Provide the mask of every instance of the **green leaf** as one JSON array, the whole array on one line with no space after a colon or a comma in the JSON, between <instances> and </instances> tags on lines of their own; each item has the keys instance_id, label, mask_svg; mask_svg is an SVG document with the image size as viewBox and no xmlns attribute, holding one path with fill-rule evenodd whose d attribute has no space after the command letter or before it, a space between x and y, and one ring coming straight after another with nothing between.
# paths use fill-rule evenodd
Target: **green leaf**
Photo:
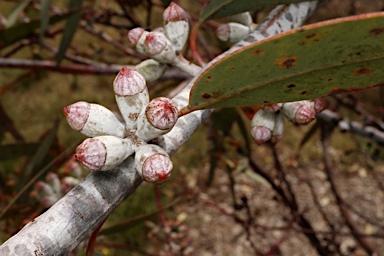
<instances>
[{"instance_id":1,"label":"green leaf","mask_svg":"<svg viewBox=\"0 0 384 256\"><path fill-rule=\"evenodd\" d=\"M194 82L190 95L189 105L180 111L181 115L201 109L242 106L252 106L273 103L294 101L318 98L335 92L352 91L384 85L384 73L381 69L384 65L384 12L350 17L309 25L247 46L224 57L201 73Z\"/></svg>"},{"instance_id":2,"label":"green leaf","mask_svg":"<svg viewBox=\"0 0 384 256\"><path fill-rule=\"evenodd\" d=\"M65 55L65 53L68 48L77 29L82 13L83 12L78 12L71 16L67 21L63 34L59 50L56 56L56 65L60 65L61 62ZM69 4L69 8L70 10L79 8L82 6L83 0L71 0Z\"/></svg>"},{"instance_id":3,"label":"green leaf","mask_svg":"<svg viewBox=\"0 0 384 256\"><path fill-rule=\"evenodd\" d=\"M207 5L202 11L200 15L200 20L203 20L229 16L256 9L265 7L270 5L279 4L287 4L301 2L306 1L304 0L246 0L211 0Z\"/></svg>"},{"instance_id":4,"label":"green leaf","mask_svg":"<svg viewBox=\"0 0 384 256\"><path fill-rule=\"evenodd\" d=\"M20 13L21 12L28 6L31 1L32 0L26 0L17 4L13 10L11 12L8 17L7 22L6 28L10 28L10 27L14 26Z\"/></svg>"},{"instance_id":5,"label":"green leaf","mask_svg":"<svg viewBox=\"0 0 384 256\"><path fill-rule=\"evenodd\" d=\"M57 135L59 121L56 121L53 126L48 133L41 142L34 154L26 166L25 170L24 171L21 184L23 184L26 178L30 178L29 177L33 172L35 168L36 167L41 164L48 153Z\"/></svg>"},{"instance_id":6,"label":"green leaf","mask_svg":"<svg viewBox=\"0 0 384 256\"><path fill-rule=\"evenodd\" d=\"M39 28L40 26L40 19L36 20L34 20L28 23L24 23L19 25L14 26L10 28L2 30L0 30L0 50L18 41L28 37L35 32L35 30ZM79 10L74 10L62 15L56 15L51 17L50 20L50 24L53 24L66 19L75 13L79 12Z\"/></svg>"},{"instance_id":7,"label":"green leaf","mask_svg":"<svg viewBox=\"0 0 384 256\"><path fill-rule=\"evenodd\" d=\"M49 15L49 7L52 1L53 0L42 0L41 3L41 11L40 30L40 43L43 44L44 42L44 35L48 27L49 23L50 16Z\"/></svg>"}]
</instances>

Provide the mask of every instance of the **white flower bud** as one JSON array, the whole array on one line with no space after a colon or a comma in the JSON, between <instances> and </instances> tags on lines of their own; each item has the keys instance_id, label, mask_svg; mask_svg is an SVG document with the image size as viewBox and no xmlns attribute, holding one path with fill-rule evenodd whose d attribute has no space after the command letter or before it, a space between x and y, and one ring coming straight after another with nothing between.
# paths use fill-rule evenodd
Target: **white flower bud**
<instances>
[{"instance_id":1,"label":"white flower bud","mask_svg":"<svg viewBox=\"0 0 384 256\"><path fill-rule=\"evenodd\" d=\"M273 112L265 111L261 109L254 115L254 116L251 122L251 134L252 136L259 145L267 141L271 138L272 132L274 128L275 124L275 113Z\"/></svg>"},{"instance_id":2,"label":"white flower bud","mask_svg":"<svg viewBox=\"0 0 384 256\"><path fill-rule=\"evenodd\" d=\"M276 145L278 141L280 141L283 135L285 123L284 125L284 116L282 112L280 111L277 112L275 112L275 123L274 127L272 131L271 142L274 145Z\"/></svg>"},{"instance_id":3,"label":"white flower bud","mask_svg":"<svg viewBox=\"0 0 384 256\"><path fill-rule=\"evenodd\" d=\"M61 184L61 189L63 193L67 193L80 182L79 180L75 178L70 176L67 176L63 178Z\"/></svg>"},{"instance_id":4,"label":"white flower bud","mask_svg":"<svg viewBox=\"0 0 384 256\"><path fill-rule=\"evenodd\" d=\"M188 38L189 32L189 26L186 12L178 5L175 3L171 2L169 6L165 10L163 14L164 24L164 32L165 36L169 39L172 44L175 51L180 52L184 46Z\"/></svg>"},{"instance_id":5,"label":"white flower bud","mask_svg":"<svg viewBox=\"0 0 384 256\"><path fill-rule=\"evenodd\" d=\"M136 134L139 139L146 141L156 138L170 131L173 127L177 121L178 117L178 110L176 106L170 99L164 97L160 97L152 100L141 112L137 121L137 129Z\"/></svg>"},{"instance_id":6,"label":"white flower bud","mask_svg":"<svg viewBox=\"0 0 384 256\"><path fill-rule=\"evenodd\" d=\"M75 156L78 161L86 168L92 171L103 171L112 169L117 166L121 163L129 156L133 154L135 146L133 142L129 139L124 139L118 138L114 136L101 136L93 138L89 138L85 140L77 147Z\"/></svg>"},{"instance_id":7,"label":"white flower bud","mask_svg":"<svg viewBox=\"0 0 384 256\"><path fill-rule=\"evenodd\" d=\"M314 109L316 114L321 113L325 108L325 107L324 103L323 98L316 98L318 99L311 100L311 103Z\"/></svg>"},{"instance_id":8,"label":"white flower bud","mask_svg":"<svg viewBox=\"0 0 384 256\"><path fill-rule=\"evenodd\" d=\"M151 82L156 80L160 78L164 73L167 65L166 64L162 64L152 59L149 59L142 62L135 67L135 70L141 74L145 79L147 82Z\"/></svg>"},{"instance_id":9,"label":"white flower bud","mask_svg":"<svg viewBox=\"0 0 384 256\"><path fill-rule=\"evenodd\" d=\"M315 119L315 111L311 102L307 100L303 100L303 101L290 102L286 103L283 104L282 110L287 118L291 121L300 124L304 125L309 123Z\"/></svg>"},{"instance_id":10,"label":"white flower bud","mask_svg":"<svg viewBox=\"0 0 384 256\"><path fill-rule=\"evenodd\" d=\"M233 22L239 23L244 25L248 27L250 27L253 23L252 17L249 12L243 12L229 17L229 19Z\"/></svg>"},{"instance_id":11,"label":"white flower bud","mask_svg":"<svg viewBox=\"0 0 384 256\"><path fill-rule=\"evenodd\" d=\"M39 181L34 184L34 188L37 192L41 193L46 196L50 196L55 194L55 193L52 187L47 183L42 181Z\"/></svg>"},{"instance_id":12,"label":"white flower bud","mask_svg":"<svg viewBox=\"0 0 384 256\"><path fill-rule=\"evenodd\" d=\"M136 28L131 30L130 30L127 35L128 40L131 45L136 48L137 51L145 55L146 55L146 53L143 46L146 36L149 32L144 30L143 28Z\"/></svg>"},{"instance_id":13,"label":"white flower bud","mask_svg":"<svg viewBox=\"0 0 384 256\"><path fill-rule=\"evenodd\" d=\"M61 183L59 178L57 174L55 173L49 172L46 177L46 180L48 183L52 188L55 193L61 193Z\"/></svg>"},{"instance_id":14,"label":"white flower bud","mask_svg":"<svg viewBox=\"0 0 384 256\"><path fill-rule=\"evenodd\" d=\"M116 77L113 83L116 101L126 125L126 129L129 130L136 128L136 121L142 109L148 104L149 100L148 90L146 86L146 82L143 76L139 72L126 68L122 68Z\"/></svg>"},{"instance_id":15,"label":"white flower bud","mask_svg":"<svg viewBox=\"0 0 384 256\"><path fill-rule=\"evenodd\" d=\"M226 42L234 43L238 42L243 38L250 32L250 28L244 25L238 23L230 22L228 23L219 25L219 26L216 31L216 34L219 39Z\"/></svg>"},{"instance_id":16,"label":"white flower bud","mask_svg":"<svg viewBox=\"0 0 384 256\"><path fill-rule=\"evenodd\" d=\"M135 165L137 171L145 181L155 183L161 183L168 179L171 174L171 172L173 165L167 153L160 147L156 145L150 144L142 144L137 148L135 156Z\"/></svg>"},{"instance_id":17,"label":"white flower bud","mask_svg":"<svg viewBox=\"0 0 384 256\"><path fill-rule=\"evenodd\" d=\"M145 53L153 59L161 63L169 63L167 64L173 63L176 57L175 49L173 47L171 43L163 33L157 32L150 32L146 35L145 40L143 45Z\"/></svg>"},{"instance_id":18,"label":"white flower bud","mask_svg":"<svg viewBox=\"0 0 384 256\"><path fill-rule=\"evenodd\" d=\"M137 28L135 28L129 31L128 30L127 37L128 41L131 47L136 47L137 44L141 36L144 32L145 30L143 28L139 27Z\"/></svg>"},{"instance_id":19,"label":"white flower bud","mask_svg":"<svg viewBox=\"0 0 384 256\"><path fill-rule=\"evenodd\" d=\"M123 138L125 135L125 127L110 110L102 106L97 104L93 104L85 102L78 102L64 108L63 112L66 117L68 122L72 129L76 130L89 137L94 137L104 135L111 135Z\"/></svg>"},{"instance_id":20,"label":"white flower bud","mask_svg":"<svg viewBox=\"0 0 384 256\"><path fill-rule=\"evenodd\" d=\"M276 112L277 111L282 107L283 103L275 103L271 104L266 104L261 106L262 109L266 111L272 112Z\"/></svg>"},{"instance_id":21,"label":"white flower bud","mask_svg":"<svg viewBox=\"0 0 384 256\"><path fill-rule=\"evenodd\" d=\"M44 208L48 208L50 207L57 202L60 198L56 195L49 195L51 196L46 196L41 199L40 201L40 205Z\"/></svg>"}]
</instances>

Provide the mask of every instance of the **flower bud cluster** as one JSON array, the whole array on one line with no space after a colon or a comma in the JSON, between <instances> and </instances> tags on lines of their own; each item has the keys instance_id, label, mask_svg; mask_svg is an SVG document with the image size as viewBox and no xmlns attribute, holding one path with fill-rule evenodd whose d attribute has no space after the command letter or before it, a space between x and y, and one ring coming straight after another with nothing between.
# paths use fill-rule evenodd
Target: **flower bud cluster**
<instances>
[{"instance_id":1,"label":"flower bud cluster","mask_svg":"<svg viewBox=\"0 0 384 256\"><path fill-rule=\"evenodd\" d=\"M115 78L113 85L116 101L123 119L122 122L109 110L101 105L83 102L79 102L66 107L63 110L69 124L74 129L90 137L82 142L76 149L75 157L84 167L92 171L106 171L115 168L136 151L136 168L144 180L151 182L161 183L171 175L172 163L167 153L158 146L145 144L146 142L170 131L178 120L178 110L175 104L167 98L161 97L149 101L148 91L145 78L138 71L122 68ZM159 66L158 62L148 61L141 66L145 71L146 65Z\"/></svg>"},{"instance_id":2,"label":"flower bud cluster","mask_svg":"<svg viewBox=\"0 0 384 256\"><path fill-rule=\"evenodd\" d=\"M319 98L310 101L306 100L294 102L282 103L269 104L261 106L261 108L254 116L251 123L251 135L259 145L270 140L274 146L282 137L284 130L284 114L291 122L304 125L309 123L315 119L316 114L321 112L324 108L323 99Z\"/></svg>"},{"instance_id":3,"label":"flower bud cluster","mask_svg":"<svg viewBox=\"0 0 384 256\"><path fill-rule=\"evenodd\" d=\"M222 24L220 24L216 30L216 34L218 38L222 41L232 43L236 43L240 41L240 40L250 33L253 24L251 14L250 16L249 12L243 12L245 13L238 14L231 17L230 18L230 22Z\"/></svg>"},{"instance_id":4,"label":"flower bud cluster","mask_svg":"<svg viewBox=\"0 0 384 256\"><path fill-rule=\"evenodd\" d=\"M172 2L165 10L163 14L164 26L162 29L157 29L151 32L146 31L142 28L136 28L129 31L127 35L128 41L131 46L135 47L137 51L152 58L154 60L161 63L172 64L174 63L177 56L183 48L188 38L189 32L189 27L187 13L178 5Z\"/></svg>"},{"instance_id":5,"label":"flower bud cluster","mask_svg":"<svg viewBox=\"0 0 384 256\"><path fill-rule=\"evenodd\" d=\"M30 193L38 199L42 207L47 208L51 206L67 193L68 191L79 183L79 180L71 176L67 176L60 180L59 176L55 173L49 172L46 176L45 181L39 181L34 184L34 190Z\"/></svg>"}]
</instances>

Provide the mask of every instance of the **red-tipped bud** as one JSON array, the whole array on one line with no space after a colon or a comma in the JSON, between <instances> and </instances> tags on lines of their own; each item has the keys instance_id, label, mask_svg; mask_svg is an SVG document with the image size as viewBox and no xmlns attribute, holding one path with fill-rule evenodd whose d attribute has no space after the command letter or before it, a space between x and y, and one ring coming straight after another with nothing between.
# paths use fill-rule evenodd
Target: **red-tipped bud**
<instances>
[{"instance_id":1,"label":"red-tipped bud","mask_svg":"<svg viewBox=\"0 0 384 256\"><path fill-rule=\"evenodd\" d=\"M103 171L112 169L117 166L121 163L130 155L134 152L134 145L132 141L128 139L123 139L112 136L98 136L100 137L90 138L85 140L77 147L75 156L78 161L86 168L92 171Z\"/></svg>"},{"instance_id":2,"label":"red-tipped bud","mask_svg":"<svg viewBox=\"0 0 384 256\"><path fill-rule=\"evenodd\" d=\"M271 138L271 130L263 126L254 126L256 127L252 127L251 132L252 137L253 137L258 145L259 145L267 141Z\"/></svg>"},{"instance_id":3,"label":"red-tipped bud","mask_svg":"<svg viewBox=\"0 0 384 256\"><path fill-rule=\"evenodd\" d=\"M324 102L323 98L318 98L311 101L312 104L316 114L321 113L325 108Z\"/></svg>"},{"instance_id":4,"label":"red-tipped bud","mask_svg":"<svg viewBox=\"0 0 384 256\"><path fill-rule=\"evenodd\" d=\"M126 129L129 130L136 128L136 121L140 112L149 101L149 97L145 79L139 72L126 68L122 68L116 77L113 84L115 95L116 101L124 120L126 124Z\"/></svg>"},{"instance_id":5,"label":"red-tipped bud","mask_svg":"<svg viewBox=\"0 0 384 256\"><path fill-rule=\"evenodd\" d=\"M50 195L52 196L47 196L43 197L40 201L40 205L44 208L48 208L50 207L58 201L60 199L55 195Z\"/></svg>"},{"instance_id":6,"label":"red-tipped bud","mask_svg":"<svg viewBox=\"0 0 384 256\"><path fill-rule=\"evenodd\" d=\"M189 26L186 12L178 5L172 2L165 10L163 14L164 24L164 33L170 41L177 52L180 52L184 46L189 34Z\"/></svg>"},{"instance_id":7,"label":"red-tipped bud","mask_svg":"<svg viewBox=\"0 0 384 256\"><path fill-rule=\"evenodd\" d=\"M241 24L232 22L224 24L222 24L217 28L216 33L217 37L221 40L227 42L234 43L238 42L243 38L250 32L250 28Z\"/></svg>"},{"instance_id":8,"label":"red-tipped bud","mask_svg":"<svg viewBox=\"0 0 384 256\"><path fill-rule=\"evenodd\" d=\"M138 138L147 141L160 136L170 131L178 120L178 110L176 106L170 99L164 97L160 97L152 100L141 112L138 119L137 124L137 128L136 134Z\"/></svg>"},{"instance_id":9,"label":"red-tipped bud","mask_svg":"<svg viewBox=\"0 0 384 256\"><path fill-rule=\"evenodd\" d=\"M293 122L304 125L309 123L315 119L315 111L310 101L304 100L305 101L301 101L284 103L282 109L287 118Z\"/></svg>"},{"instance_id":10,"label":"red-tipped bud","mask_svg":"<svg viewBox=\"0 0 384 256\"><path fill-rule=\"evenodd\" d=\"M41 181L37 181L34 185L34 189L38 192L43 194L44 195L51 195L55 194L54 190L53 189L50 185L45 182Z\"/></svg>"},{"instance_id":11,"label":"red-tipped bud","mask_svg":"<svg viewBox=\"0 0 384 256\"><path fill-rule=\"evenodd\" d=\"M137 44L141 36L145 31L143 28L139 27L131 30L127 33L127 38L129 43L132 47L136 47Z\"/></svg>"},{"instance_id":12,"label":"red-tipped bud","mask_svg":"<svg viewBox=\"0 0 384 256\"><path fill-rule=\"evenodd\" d=\"M59 178L57 174L52 172L49 172L46 177L46 180L50 186L51 186L55 193L61 193L61 183Z\"/></svg>"},{"instance_id":13,"label":"red-tipped bud","mask_svg":"<svg viewBox=\"0 0 384 256\"><path fill-rule=\"evenodd\" d=\"M135 158L135 163L136 169L141 176L145 181L154 183L158 183L158 184L163 182L170 177L173 165L167 153L160 147L156 145L150 144L144 144L140 145L136 151Z\"/></svg>"},{"instance_id":14,"label":"red-tipped bud","mask_svg":"<svg viewBox=\"0 0 384 256\"><path fill-rule=\"evenodd\" d=\"M273 129L271 139L271 143L274 145L276 145L278 141L280 141L283 135L285 123L284 125L284 116L282 112L280 111L279 111L275 113L275 125Z\"/></svg>"},{"instance_id":15,"label":"red-tipped bud","mask_svg":"<svg viewBox=\"0 0 384 256\"><path fill-rule=\"evenodd\" d=\"M63 193L67 193L74 187L79 183L79 180L75 178L70 176L67 176L62 179L61 188Z\"/></svg>"},{"instance_id":16,"label":"red-tipped bud","mask_svg":"<svg viewBox=\"0 0 384 256\"><path fill-rule=\"evenodd\" d=\"M272 132L274 128L275 124L275 113L273 112L264 111L263 109L260 109L254 116L251 122L251 134L257 143L257 144L261 144L267 141L271 138Z\"/></svg>"},{"instance_id":17,"label":"red-tipped bud","mask_svg":"<svg viewBox=\"0 0 384 256\"><path fill-rule=\"evenodd\" d=\"M266 104L261 106L262 109L266 111L272 112L276 112L276 111L280 110L281 106L282 108L283 103L275 103L271 104Z\"/></svg>"},{"instance_id":18,"label":"red-tipped bud","mask_svg":"<svg viewBox=\"0 0 384 256\"><path fill-rule=\"evenodd\" d=\"M171 43L163 33L157 32L151 32L147 34L143 45L145 53L152 58L157 61L161 63L173 63L176 57L176 54L174 49Z\"/></svg>"},{"instance_id":19,"label":"red-tipped bud","mask_svg":"<svg viewBox=\"0 0 384 256\"><path fill-rule=\"evenodd\" d=\"M151 82L156 80L160 78L164 73L166 68L166 64L162 64L152 59L149 59L142 62L135 67L135 70L141 74L145 79L147 82Z\"/></svg>"},{"instance_id":20,"label":"red-tipped bud","mask_svg":"<svg viewBox=\"0 0 384 256\"><path fill-rule=\"evenodd\" d=\"M100 105L96 104L92 104L84 102L78 102L64 108L63 112L66 117L68 122L72 129L78 131L87 136L92 137L104 135L113 135L119 137L125 137L125 127L110 110Z\"/></svg>"}]
</instances>

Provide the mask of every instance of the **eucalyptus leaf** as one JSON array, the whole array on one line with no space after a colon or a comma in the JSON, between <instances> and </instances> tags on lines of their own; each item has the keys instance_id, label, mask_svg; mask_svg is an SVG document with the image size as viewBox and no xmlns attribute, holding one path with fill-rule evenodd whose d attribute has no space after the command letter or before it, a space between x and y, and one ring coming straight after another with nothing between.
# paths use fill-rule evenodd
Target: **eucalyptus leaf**
<instances>
[{"instance_id":1,"label":"eucalyptus leaf","mask_svg":"<svg viewBox=\"0 0 384 256\"><path fill-rule=\"evenodd\" d=\"M296 3L306 1L304 0L252 0L254 1L246 0L211 0L207 5L202 11L200 15L200 20L203 20L229 16L256 9L265 7L270 5L279 4L285 4Z\"/></svg>"},{"instance_id":2,"label":"eucalyptus leaf","mask_svg":"<svg viewBox=\"0 0 384 256\"><path fill-rule=\"evenodd\" d=\"M41 9L40 28L40 43L43 44L44 42L44 35L48 27L49 23L50 16L49 13L49 7L52 1L53 0L42 0L41 3Z\"/></svg>"},{"instance_id":3,"label":"eucalyptus leaf","mask_svg":"<svg viewBox=\"0 0 384 256\"><path fill-rule=\"evenodd\" d=\"M19 2L11 12L8 17L7 20L6 28L9 28L15 25L17 21L17 19L21 12L28 6L31 1L32 0L26 0Z\"/></svg>"},{"instance_id":4,"label":"eucalyptus leaf","mask_svg":"<svg viewBox=\"0 0 384 256\"><path fill-rule=\"evenodd\" d=\"M73 15L69 18L68 19L64 29L63 36L60 45L59 50L56 56L56 64L59 65L64 57L67 50L78 27L78 24L80 20L82 13L83 12L78 12ZM80 8L82 6L83 0L71 0L69 3L69 9L71 10Z\"/></svg>"},{"instance_id":5,"label":"eucalyptus leaf","mask_svg":"<svg viewBox=\"0 0 384 256\"><path fill-rule=\"evenodd\" d=\"M27 23L16 25L7 29L0 30L0 50L20 40L27 38L32 34L40 27L41 21L40 19L36 19L38 20L33 20ZM67 13L61 15L57 15L51 16L50 20L50 24L53 24L66 19L75 13L79 12L79 10L74 10Z\"/></svg>"},{"instance_id":6,"label":"eucalyptus leaf","mask_svg":"<svg viewBox=\"0 0 384 256\"><path fill-rule=\"evenodd\" d=\"M257 42L233 52L202 72L194 82L191 92L188 106L181 110L181 116L194 110L224 107L247 106L312 99L321 97L335 93L364 89L384 85L384 73L382 69L384 65L384 12L343 18L310 25L297 29Z\"/></svg>"}]
</instances>

